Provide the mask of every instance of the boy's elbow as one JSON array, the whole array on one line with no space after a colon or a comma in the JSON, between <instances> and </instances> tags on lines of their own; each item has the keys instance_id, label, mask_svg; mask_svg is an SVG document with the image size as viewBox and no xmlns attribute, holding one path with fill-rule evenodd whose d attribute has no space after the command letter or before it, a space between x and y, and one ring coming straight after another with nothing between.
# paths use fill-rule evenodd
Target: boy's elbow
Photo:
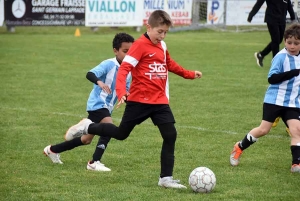
<instances>
[{"instance_id":1,"label":"boy's elbow","mask_svg":"<svg viewBox=\"0 0 300 201\"><path fill-rule=\"evenodd\" d=\"M271 84L275 84L277 83L273 80L275 79L272 79L271 77L269 78L268 79L268 83Z\"/></svg>"},{"instance_id":2,"label":"boy's elbow","mask_svg":"<svg viewBox=\"0 0 300 201\"><path fill-rule=\"evenodd\" d=\"M91 80L92 80L95 75L95 74L89 71L88 73L87 71L86 78L86 79Z\"/></svg>"},{"instance_id":3,"label":"boy's elbow","mask_svg":"<svg viewBox=\"0 0 300 201\"><path fill-rule=\"evenodd\" d=\"M269 84L273 84L272 81L272 79L268 78L268 82Z\"/></svg>"}]
</instances>

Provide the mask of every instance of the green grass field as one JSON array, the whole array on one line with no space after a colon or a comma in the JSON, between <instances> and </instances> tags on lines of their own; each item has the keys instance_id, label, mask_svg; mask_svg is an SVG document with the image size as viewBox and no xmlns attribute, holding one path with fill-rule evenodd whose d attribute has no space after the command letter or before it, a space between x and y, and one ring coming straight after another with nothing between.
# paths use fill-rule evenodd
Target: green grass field
<instances>
[{"instance_id":1,"label":"green grass field","mask_svg":"<svg viewBox=\"0 0 300 201\"><path fill-rule=\"evenodd\" d=\"M0 30L0 114L0 190L0 200L15 201L62 200L66 201L123 200L137 201L160 200L174 201L197 200L246 200L271 200L294 201L299 200L300 194L299 185L300 175L290 173L291 160L289 136L285 132L285 128L282 122L266 136L244 152L239 167L231 167L229 163L229 155L235 142L243 138L248 131L260 124L262 113L262 103L267 85L267 76L271 60L271 54L264 60L265 68L257 67L253 54L264 47L269 40L268 32L228 33L205 30L188 32L169 33L166 39L171 56L186 69L199 70L203 73L203 78L190 81L170 73L170 105L175 116L178 135L176 147L174 177L181 180L183 184L188 185L188 176L193 169L199 166L206 166L213 170L217 179L217 186L211 194L194 194L190 188L186 190L164 189L157 186L160 169L159 159L162 141L158 129L148 120L135 128L129 138L122 142L112 140L102 160L113 172L91 172L86 170L86 162L91 159L98 137L88 146L83 146L61 154L62 165L54 164L42 154L45 146L62 142L65 131L71 126L87 115L86 110L86 101L92 87L91 83L85 78L86 72L103 60L113 56L111 42L115 33L127 31L136 38L142 35L129 29L114 29L104 28L95 33L86 28L81 28L81 37L74 37L75 27L66 28L62 27L16 27L16 33L8 33L3 26ZM114 123L119 124L124 106L113 113Z\"/></svg>"}]
</instances>

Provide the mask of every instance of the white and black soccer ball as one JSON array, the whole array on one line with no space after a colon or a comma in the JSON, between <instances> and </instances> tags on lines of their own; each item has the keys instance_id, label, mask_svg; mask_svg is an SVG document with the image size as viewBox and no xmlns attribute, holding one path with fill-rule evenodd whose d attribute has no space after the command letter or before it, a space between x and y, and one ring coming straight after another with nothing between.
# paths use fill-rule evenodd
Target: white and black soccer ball
<instances>
[{"instance_id":1,"label":"white and black soccer ball","mask_svg":"<svg viewBox=\"0 0 300 201\"><path fill-rule=\"evenodd\" d=\"M216 184L216 179L215 175L213 171L206 167L197 167L190 173L189 180L189 184L193 191L197 193L208 193L212 191L215 188Z\"/></svg>"}]
</instances>

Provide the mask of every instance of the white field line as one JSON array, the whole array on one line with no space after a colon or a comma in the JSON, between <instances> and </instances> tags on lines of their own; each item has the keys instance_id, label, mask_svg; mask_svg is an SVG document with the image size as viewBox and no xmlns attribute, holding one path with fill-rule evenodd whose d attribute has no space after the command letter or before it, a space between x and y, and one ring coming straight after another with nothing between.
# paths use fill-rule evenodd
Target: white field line
<instances>
[{"instance_id":1,"label":"white field line","mask_svg":"<svg viewBox=\"0 0 300 201\"><path fill-rule=\"evenodd\" d=\"M201 127L197 126L191 126L181 125L177 123L176 124L176 128L192 129L196 130L213 132L214 133L222 133L235 135L239 133L238 132L226 130L214 130ZM64 116L68 116L82 118L87 117L87 114L82 115L69 113L57 112L53 112L45 111L39 110L41 111L34 111L35 112L44 113L53 115ZM28 112L34 112L26 108L14 108L2 107L0 106L1 109L6 110L12 110ZM264 137L277 138L286 138L286 136L284 135L277 135L271 134L273 135L267 135ZM113 118L114 121L116 121L120 122L122 120L118 118ZM152 123L146 121L142 123L145 124L153 125L152 124Z\"/></svg>"}]
</instances>

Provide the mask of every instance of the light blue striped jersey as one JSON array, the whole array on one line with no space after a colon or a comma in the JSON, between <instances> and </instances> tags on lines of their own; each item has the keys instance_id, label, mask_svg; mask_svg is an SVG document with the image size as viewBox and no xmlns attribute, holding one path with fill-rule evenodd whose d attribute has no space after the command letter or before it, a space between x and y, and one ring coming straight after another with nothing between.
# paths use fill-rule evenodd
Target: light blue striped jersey
<instances>
[{"instance_id":1,"label":"light blue striped jersey","mask_svg":"<svg viewBox=\"0 0 300 201\"><path fill-rule=\"evenodd\" d=\"M299 97L300 87L299 89L300 80L300 76L296 76L289 80L284 81L276 84L270 84L266 92L264 100L265 103L273 104L286 107L300 108ZM268 76L268 78L274 74L278 74L289 71L295 69L300 69L300 55L296 56L290 55L284 47L273 59L271 67Z\"/></svg>"},{"instance_id":2,"label":"light blue striped jersey","mask_svg":"<svg viewBox=\"0 0 300 201\"><path fill-rule=\"evenodd\" d=\"M94 73L98 79L104 83L109 86L112 92L111 94L108 94L104 91L97 85L93 83L93 88L91 92L90 93L87 103L87 111L94 111L98 109L104 108L108 109L111 114L112 112L115 104L118 99L117 99L115 87L116 85L116 78L118 70L120 65L116 59L117 58L113 58L105 60L95 67L88 72L90 72ZM131 74L129 73L130 74L127 76L126 89L128 92L131 79Z\"/></svg>"}]
</instances>

